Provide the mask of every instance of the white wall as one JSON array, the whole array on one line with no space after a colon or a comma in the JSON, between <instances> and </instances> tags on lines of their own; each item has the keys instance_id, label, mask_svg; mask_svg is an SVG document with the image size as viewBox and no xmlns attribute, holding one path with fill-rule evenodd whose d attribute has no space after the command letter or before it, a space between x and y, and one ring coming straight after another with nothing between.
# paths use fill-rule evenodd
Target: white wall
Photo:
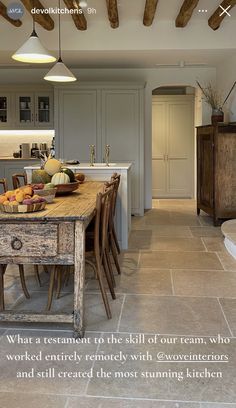
<instances>
[{"instance_id":1,"label":"white wall","mask_svg":"<svg viewBox=\"0 0 236 408\"><path fill-rule=\"evenodd\" d=\"M152 202L152 150L152 90L160 86L181 85L196 87L196 79L203 83L216 80L216 68L167 68L151 69L77 69L73 70L79 81L117 81L142 82L146 83L145 94L145 144L144 148L145 164L145 208L151 208ZM25 83L43 83L43 77L48 69L36 69L32 70L20 69L2 69L0 72L0 84ZM203 124L210 124L210 111L204 103L203 108Z\"/></svg>"},{"instance_id":2,"label":"white wall","mask_svg":"<svg viewBox=\"0 0 236 408\"><path fill-rule=\"evenodd\" d=\"M225 98L236 80L236 54L227 59L217 67L217 84L219 92L221 92L223 99ZM224 108L225 116L225 121L236 121L236 87L235 87L229 99Z\"/></svg>"}]
</instances>

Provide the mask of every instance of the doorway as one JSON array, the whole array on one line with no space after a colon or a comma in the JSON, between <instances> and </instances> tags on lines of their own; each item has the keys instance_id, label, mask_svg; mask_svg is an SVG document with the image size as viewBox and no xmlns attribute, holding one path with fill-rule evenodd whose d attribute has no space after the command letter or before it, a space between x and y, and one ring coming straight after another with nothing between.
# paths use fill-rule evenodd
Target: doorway
<instances>
[{"instance_id":1,"label":"doorway","mask_svg":"<svg viewBox=\"0 0 236 408\"><path fill-rule=\"evenodd\" d=\"M193 198L195 191L194 187L195 183L194 179L195 167L194 161L195 157L194 153L195 147L194 139L195 131L195 88L186 86L179 87L161 87L154 90L152 98L152 194L153 198Z\"/></svg>"}]
</instances>

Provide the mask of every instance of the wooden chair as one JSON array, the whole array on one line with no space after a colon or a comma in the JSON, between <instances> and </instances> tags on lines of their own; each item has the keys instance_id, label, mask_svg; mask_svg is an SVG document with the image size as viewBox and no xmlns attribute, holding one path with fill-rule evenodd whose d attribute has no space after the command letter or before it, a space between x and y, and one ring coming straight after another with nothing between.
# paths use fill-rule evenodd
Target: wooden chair
<instances>
[{"instance_id":1,"label":"wooden chair","mask_svg":"<svg viewBox=\"0 0 236 408\"><path fill-rule=\"evenodd\" d=\"M26 185L27 183L27 177L25 173L21 173L23 174L13 174L12 176L12 180L13 188L16 189L22 186L22 185Z\"/></svg>"},{"instance_id":2,"label":"wooden chair","mask_svg":"<svg viewBox=\"0 0 236 408\"><path fill-rule=\"evenodd\" d=\"M8 190L7 183L7 182L6 178L0 178L0 185L2 186L3 192L4 193Z\"/></svg>"},{"instance_id":3,"label":"wooden chair","mask_svg":"<svg viewBox=\"0 0 236 408\"><path fill-rule=\"evenodd\" d=\"M99 284L104 304L108 319L112 317L110 308L103 280L102 267L104 271L112 297L114 300L116 297L110 272L107 255L108 241L108 234L109 220L112 202L113 188L107 188L107 191L103 193L98 193L96 201L96 212L94 226L94 231L88 231L86 234L86 263L92 266L98 279ZM60 274L64 271L59 266L56 271L55 267L51 272L48 296L48 301L46 310L49 311L51 307L54 289L56 274L61 289L61 278ZM59 297L60 292L57 288L57 297ZM89 259L93 257L93 262Z\"/></svg>"},{"instance_id":4,"label":"wooden chair","mask_svg":"<svg viewBox=\"0 0 236 408\"><path fill-rule=\"evenodd\" d=\"M109 237L109 248L113 257L118 274L121 274L121 271L118 258L118 255L120 252L119 244L117 238L115 229L114 220L116 208L117 197L120 181L120 175L119 175L115 173L112 177L110 182L106 182L105 185L105 189L113 187L112 206L109 219L109 225L108 229Z\"/></svg>"}]
</instances>

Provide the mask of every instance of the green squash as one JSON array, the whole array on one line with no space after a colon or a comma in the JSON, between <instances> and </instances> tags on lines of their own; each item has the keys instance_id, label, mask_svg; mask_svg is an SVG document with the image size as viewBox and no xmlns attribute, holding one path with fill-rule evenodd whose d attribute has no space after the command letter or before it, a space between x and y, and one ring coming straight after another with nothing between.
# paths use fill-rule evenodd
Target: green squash
<instances>
[{"instance_id":1,"label":"green squash","mask_svg":"<svg viewBox=\"0 0 236 408\"><path fill-rule=\"evenodd\" d=\"M68 175L70 179L70 182L74 182L76 181L75 179L75 175L71 169L67 168L62 168L61 171L62 172Z\"/></svg>"},{"instance_id":2,"label":"green squash","mask_svg":"<svg viewBox=\"0 0 236 408\"><path fill-rule=\"evenodd\" d=\"M50 182L51 181L51 177L45 170L41 169L39 170L34 170L32 174L32 183L35 184L39 184L41 183L46 184Z\"/></svg>"}]
</instances>

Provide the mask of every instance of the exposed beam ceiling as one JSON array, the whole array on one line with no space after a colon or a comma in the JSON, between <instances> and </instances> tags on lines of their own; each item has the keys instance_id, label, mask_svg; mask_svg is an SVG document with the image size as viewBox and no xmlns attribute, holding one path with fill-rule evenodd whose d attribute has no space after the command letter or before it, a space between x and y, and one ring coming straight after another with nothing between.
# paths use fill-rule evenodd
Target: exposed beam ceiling
<instances>
[{"instance_id":1,"label":"exposed beam ceiling","mask_svg":"<svg viewBox=\"0 0 236 408\"><path fill-rule=\"evenodd\" d=\"M54 22L50 16L49 14L43 14L39 13L41 14L34 14L34 21L41 25L44 28L49 31L54 29ZM44 7L39 0L21 0L24 6L31 15L31 10L35 7L36 9L40 9L44 10Z\"/></svg>"},{"instance_id":2,"label":"exposed beam ceiling","mask_svg":"<svg viewBox=\"0 0 236 408\"><path fill-rule=\"evenodd\" d=\"M194 10L197 6L199 2L199 0L185 0L176 19L175 23L176 27L181 27L181 28L186 26L191 18Z\"/></svg>"},{"instance_id":3,"label":"exposed beam ceiling","mask_svg":"<svg viewBox=\"0 0 236 408\"><path fill-rule=\"evenodd\" d=\"M216 30L220 27L221 23L223 20L227 15L227 13L223 11L223 9L226 10L230 5L231 7L227 10L229 14L231 10L236 4L236 0L223 0L222 4L221 2L221 8L220 5L209 19L208 21L208 25L214 30Z\"/></svg>"},{"instance_id":4,"label":"exposed beam ceiling","mask_svg":"<svg viewBox=\"0 0 236 408\"><path fill-rule=\"evenodd\" d=\"M157 6L158 0L146 0L145 8L144 12L143 23L145 26L150 26L152 25L156 10Z\"/></svg>"},{"instance_id":5,"label":"exposed beam ceiling","mask_svg":"<svg viewBox=\"0 0 236 408\"><path fill-rule=\"evenodd\" d=\"M114 28L114 29L119 27L119 18L118 9L117 0L106 0L107 8L108 15L111 27Z\"/></svg>"},{"instance_id":6,"label":"exposed beam ceiling","mask_svg":"<svg viewBox=\"0 0 236 408\"><path fill-rule=\"evenodd\" d=\"M80 13L82 14L77 14L75 13L71 14L72 17L75 25L78 30L82 30L83 31L87 30L87 21L83 13L83 12ZM82 12L82 9L78 6L76 6L76 2L72 0L64 0L64 2L66 6L69 10L78 10L79 8Z\"/></svg>"},{"instance_id":7,"label":"exposed beam ceiling","mask_svg":"<svg viewBox=\"0 0 236 408\"><path fill-rule=\"evenodd\" d=\"M4 18L10 23L16 27L20 27L22 24L21 20L14 20L9 17L7 13L7 8L0 0L0 15Z\"/></svg>"}]
</instances>

